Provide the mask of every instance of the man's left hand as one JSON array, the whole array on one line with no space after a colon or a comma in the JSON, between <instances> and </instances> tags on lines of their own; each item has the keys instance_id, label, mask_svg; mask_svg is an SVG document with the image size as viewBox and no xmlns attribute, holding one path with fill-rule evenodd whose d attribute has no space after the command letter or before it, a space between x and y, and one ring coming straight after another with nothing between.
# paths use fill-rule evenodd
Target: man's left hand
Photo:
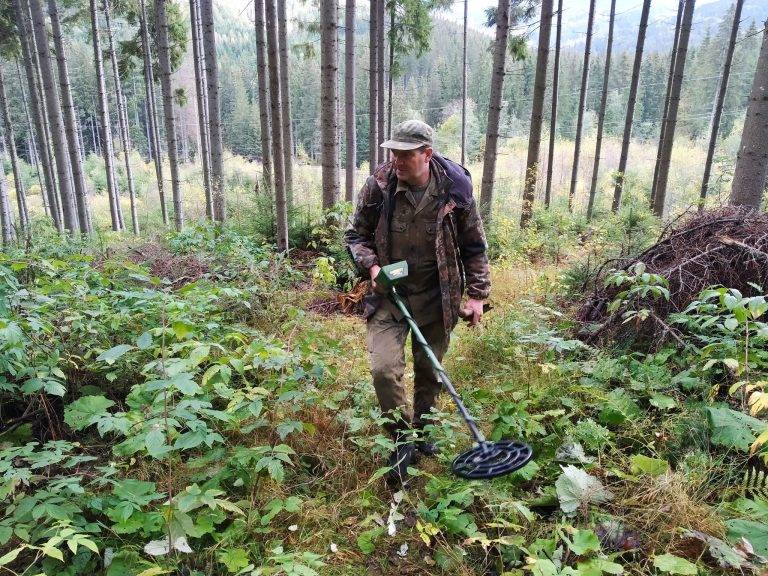
<instances>
[{"instance_id":1,"label":"man's left hand","mask_svg":"<svg viewBox=\"0 0 768 576\"><path fill-rule=\"evenodd\" d=\"M476 327L480 322L483 315L483 301L469 298L465 306L460 311L460 316L468 322L470 327Z\"/></svg>"}]
</instances>

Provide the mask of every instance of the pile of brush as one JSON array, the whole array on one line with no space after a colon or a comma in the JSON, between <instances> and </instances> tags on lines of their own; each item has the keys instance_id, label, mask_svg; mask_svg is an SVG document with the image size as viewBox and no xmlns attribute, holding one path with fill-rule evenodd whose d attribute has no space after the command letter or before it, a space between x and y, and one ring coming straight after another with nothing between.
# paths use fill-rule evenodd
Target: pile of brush
<instances>
[{"instance_id":1,"label":"pile of brush","mask_svg":"<svg viewBox=\"0 0 768 576\"><path fill-rule=\"evenodd\" d=\"M634 257L606 262L595 274L594 289L586 298L575 318L583 324L578 336L589 343L605 343L627 338L657 345L677 337L675 330L665 321L669 314L683 311L705 288L718 285L738 289L745 295L752 295L764 288L768 288L768 214L756 210L737 207L728 207L720 209L700 212L670 225L664 232L658 242ZM646 273L662 275L668 282L669 298L654 298L650 296L640 304L651 313L646 322L631 324L624 324L624 307L611 311L608 306L624 288L614 284L606 285L605 279L610 270L632 270L638 262L644 263Z\"/></svg>"}]
</instances>

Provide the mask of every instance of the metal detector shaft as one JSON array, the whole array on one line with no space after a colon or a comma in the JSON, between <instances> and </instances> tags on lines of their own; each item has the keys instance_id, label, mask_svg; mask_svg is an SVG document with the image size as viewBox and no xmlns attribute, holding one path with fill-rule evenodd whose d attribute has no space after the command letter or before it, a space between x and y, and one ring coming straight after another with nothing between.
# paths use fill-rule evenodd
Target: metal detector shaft
<instances>
[{"instance_id":1,"label":"metal detector shaft","mask_svg":"<svg viewBox=\"0 0 768 576\"><path fill-rule=\"evenodd\" d=\"M394 286L390 287L390 296L397 307L404 316L412 331L412 336L422 347L443 384L456 405L477 443L485 450L486 440L484 436L478 428L474 419L464 405L441 364L430 347Z\"/></svg>"}]
</instances>

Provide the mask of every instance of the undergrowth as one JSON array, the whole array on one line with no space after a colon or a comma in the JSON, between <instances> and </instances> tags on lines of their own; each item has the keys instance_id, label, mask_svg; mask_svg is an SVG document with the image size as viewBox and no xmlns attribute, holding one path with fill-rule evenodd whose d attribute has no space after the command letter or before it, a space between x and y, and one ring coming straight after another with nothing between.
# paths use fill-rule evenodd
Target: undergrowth
<instances>
[{"instance_id":1,"label":"undergrowth","mask_svg":"<svg viewBox=\"0 0 768 576\"><path fill-rule=\"evenodd\" d=\"M519 471L491 482L465 481L450 475L451 460L470 445L470 436L445 394L426 429L442 453L413 467L413 489L392 493L382 481L392 443L381 431L382 420L368 376L363 322L357 317L313 314L307 306L317 295L354 282L339 239L349 206L310 224L297 254L280 256L245 221L224 227L203 225L151 240L154 256L165 258L164 277L154 277L142 254L107 235L89 243L49 238L0 254L0 568L14 574L142 574L533 574L699 574L759 570L768 551L768 503L758 482L745 483L744 474L760 466L766 426L760 416L766 408L765 297L744 297L725 288L710 289L674 320L686 344L638 353L628 346L600 350L575 339L567 303L578 282L576 263L628 252L652 240L657 224L629 208L599 227L559 213L538 213L530 230L512 237L499 216L489 232L495 258L493 308L480 329L457 328L446 364L467 405L490 439L515 438L531 444L535 458ZM640 273L623 275L627 323L648 321L627 295L648 285ZM190 254L197 258L194 279L187 269Z\"/></svg>"}]
</instances>

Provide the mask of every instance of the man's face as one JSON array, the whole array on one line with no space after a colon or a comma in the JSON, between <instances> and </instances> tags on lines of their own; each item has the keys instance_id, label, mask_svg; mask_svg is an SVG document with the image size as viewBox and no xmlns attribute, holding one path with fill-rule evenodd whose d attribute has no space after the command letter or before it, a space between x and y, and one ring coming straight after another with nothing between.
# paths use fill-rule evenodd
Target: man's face
<instances>
[{"instance_id":1,"label":"man's face","mask_svg":"<svg viewBox=\"0 0 768 576\"><path fill-rule=\"evenodd\" d=\"M429 163L432 156L432 148L428 146L413 150L391 150L391 158L397 179L409 184L424 185L429 178Z\"/></svg>"}]
</instances>

